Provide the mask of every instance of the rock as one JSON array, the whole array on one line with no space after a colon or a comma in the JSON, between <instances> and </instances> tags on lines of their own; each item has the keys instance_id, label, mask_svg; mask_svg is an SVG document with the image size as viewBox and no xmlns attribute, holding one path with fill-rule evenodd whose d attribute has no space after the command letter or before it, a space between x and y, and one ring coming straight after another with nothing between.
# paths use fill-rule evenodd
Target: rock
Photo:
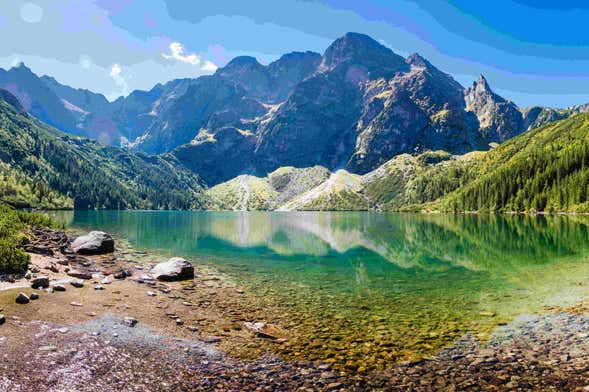
<instances>
[{"instance_id":1,"label":"rock","mask_svg":"<svg viewBox=\"0 0 589 392\"><path fill-rule=\"evenodd\" d=\"M49 280L48 276L43 275L35 278L31 279L31 287L35 289L38 288L45 288L49 287Z\"/></svg>"},{"instance_id":2,"label":"rock","mask_svg":"<svg viewBox=\"0 0 589 392\"><path fill-rule=\"evenodd\" d=\"M57 347L55 346L42 346L37 349L40 351L56 351L57 349Z\"/></svg>"},{"instance_id":3,"label":"rock","mask_svg":"<svg viewBox=\"0 0 589 392\"><path fill-rule=\"evenodd\" d=\"M177 325L183 325L184 323L182 319L178 318L175 320L175 321Z\"/></svg>"},{"instance_id":4,"label":"rock","mask_svg":"<svg viewBox=\"0 0 589 392\"><path fill-rule=\"evenodd\" d=\"M78 288L82 288L84 285L84 281L80 279L75 279L71 281L70 280L70 284L74 287Z\"/></svg>"},{"instance_id":5,"label":"rock","mask_svg":"<svg viewBox=\"0 0 589 392\"><path fill-rule=\"evenodd\" d=\"M71 247L74 252L79 254L90 255L100 254L114 252L114 241L110 235L101 231L93 231L88 234L77 238L72 242Z\"/></svg>"},{"instance_id":6,"label":"rock","mask_svg":"<svg viewBox=\"0 0 589 392\"><path fill-rule=\"evenodd\" d=\"M114 278L119 280L126 279L127 277L132 275L132 272L128 270L121 270L113 275Z\"/></svg>"},{"instance_id":7,"label":"rock","mask_svg":"<svg viewBox=\"0 0 589 392\"><path fill-rule=\"evenodd\" d=\"M192 332L196 332L198 331L198 327L191 325L186 328Z\"/></svg>"},{"instance_id":8,"label":"rock","mask_svg":"<svg viewBox=\"0 0 589 392\"><path fill-rule=\"evenodd\" d=\"M169 259L167 262L160 263L154 266L149 272L158 280L163 281L172 281L194 279L194 267L191 263L184 259L179 257Z\"/></svg>"},{"instance_id":9,"label":"rock","mask_svg":"<svg viewBox=\"0 0 589 392\"><path fill-rule=\"evenodd\" d=\"M98 285L94 287L94 290L101 291L105 289L104 286L100 285Z\"/></svg>"},{"instance_id":10,"label":"rock","mask_svg":"<svg viewBox=\"0 0 589 392\"><path fill-rule=\"evenodd\" d=\"M29 267L29 271L32 273L36 273L40 272L40 271L39 267L35 265L32 265Z\"/></svg>"},{"instance_id":11,"label":"rock","mask_svg":"<svg viewBox=\"0 0 589 392\"><path fill-rule=\"evenodd\" d=\"M272 325L261 322L252 323L250 322L245 322L244 324L245 328L253 332L259 336L265 338L276 339L282 334L280 330L276 327Z\"/></svg>"},{"instance_id":12,"label":"rock","mask_svg":"<svg viewBox=\"0 0 589 392\"><path fill-rule=\"evenodd\" d=\"M25 294L21 292L16 296L15 302L19 304L26 304L30 302L30 298Z\"/></svg>"},{"instance_id":13,"label":"rock","mask_svg":"<svg viewBox=\"0 0 589 392\"><path fill-rule=\"evenodd\" d=\"M126 326L130 327L134 327L137 323L137 321L135 318L126 316L128 317L124 317L123 322Z\"/></svg>"},{"instance_id":14,"label":"rock","mask_svg":"<svg viewBox=\"0 0 589 392\"><path fill-rule=\"evenodd\" d=\"M152 291L147 291L147 295L153 297L157 295L157 293Z\"/></svg>"},{"instance_id":15,"label":"rock","mask_svg":"<svg viewBox=\"0 0 589 392\"><path fill-rule=\"evenodd\" d=\"M29 271L27 271L24 276L25 279L30 280L32 277L32 273Z\"/></svg>"},{"instance_id":16,"label":"rock","mask_svg":"<svg viewBox=\"0 0 589 392\"><path fill-rule=\"evenodd\" d=\"M57 284L52 286L54 291L59 292L64 292L66 291L66 287L65 286L60 284Z\"/></svg>"},{"instance_id":17,"label":"rock","mask_svg":"<svg viewBox=\"0 0 589 392\"><path fill-rule=\"evenodd\" d=\"M38 294L34 292L32 294L31 292L30 298L31 300L35 300L39 299L39 294Z\"/></svg>"},{"instance_id":18,"label":"rock","mask_svg":"<svg viewBox=\"0 0 589 392\"><path fill-rule=\"evenodd\" d=\"M61 327L63 328L59 328L58 331L59 332L62 334L68 333L69 331L69 329L65 327Z\"/></svg>"},{"instance_id":19,"label":"rock","mask_svg":"<svg viewBox=\"0 0 589 392\"><path fill-rule=\"evenodd\" d=\"M72 269L67 272L67 275L75 278L87 280L92 279L92 274L89 272L82 271L74 269Z\"/></svg>"},{"instance_id":20,"label":"rock","mask_svg":"<svg viewBox=\"0 0 589 392\"><path fill-rule=\"evenodd\" d=\"M82 303L76 302L71 302L70 305L76 307L82 307L83 305Z\"/></svg>"},{"instance_id":21,"label":"rock","mask_svg":"<svg viewBox=\"0 0 589 392\"><path fill-rule=\"evenodd\" d=\"M55 273L59 273L59 269L56 264L52 262L46 269L50 271Z\"/></svg>"},{"instance_id":22,"label":"rock","mask_svg":"<svg viewBox=\"0 0 589 392\"><path fill-rule=\"evenodd\" d=\"M0 314L0 325L4 324L6 321L6 317L2 314Z\"/></svg>"}]
</instances>

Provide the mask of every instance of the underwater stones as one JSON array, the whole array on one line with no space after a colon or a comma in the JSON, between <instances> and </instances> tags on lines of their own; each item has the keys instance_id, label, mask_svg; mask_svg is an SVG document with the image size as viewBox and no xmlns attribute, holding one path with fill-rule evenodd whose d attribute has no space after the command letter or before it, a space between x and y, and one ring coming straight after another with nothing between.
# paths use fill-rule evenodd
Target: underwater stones
<instances>
[{"instance_id":1,"label":"underwater stones","mask_svg":"<svg viewBox=\"0 0 589 392\"><path fill-rule=\"evenodd\" d=\"M194 278L194 267L191 263L184 259L179 257L169 258L167 262L160 263L153 267L150 271L154 278L161 281L171 281L188 280Z\"/></svg>"},{"instance_id":2,"label":"underwater stones","mask_svg":"<svg viewBox=\"0 0 589 392\"><path fill-rule=\"evenodd\" d=\"M70 280L70 284L74 287L78 288L82 288L84 285L84 281L80 279L75 279L71 281Z\"/></svg>"},{"instance_id":3,"label":"underwater stones","mask_svg":"<svg viewBox=\"0 0 589 392\"><path fill-rule=\"evenodd\" d=\"M15 299L15 302L18 304L26 304L30 302L30 298L24 293L20 292L21 293L18 293Z\"/></svg>"},{"instance_id":4,"label":"underwater stones","mask_svg":"<svg viewBox=\"0 0 589 392\"><path fill-rule=\"evenodd\" d=\"M87 255L93 255L114 252L114 241L110 235L101 231L92 231L86 235L78 237L72 242L71 247L75 253Z\"/></svg>"}]
</instances>

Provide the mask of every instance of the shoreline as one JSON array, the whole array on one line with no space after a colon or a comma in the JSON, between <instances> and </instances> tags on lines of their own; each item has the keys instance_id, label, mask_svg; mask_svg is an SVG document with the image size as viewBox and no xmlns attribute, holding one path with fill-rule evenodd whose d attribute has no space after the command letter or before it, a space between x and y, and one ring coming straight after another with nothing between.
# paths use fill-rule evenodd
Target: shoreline
<instances>
[{"instance_id":1,"label":"shoreline","mask_svg":"<svg viewBox=\"0 0 589 392\"><path fill-rule=\"evenodd\" d=\"M262 385L280 389L343 390L387 389L403 387L416 390L427 389L423 380L442 389L457 386L494 390L502 386L566 386L568 390L589 384L589 377L576 373L578 367L589 370L589 347L582 336L589 336L588 307L581 306L569 311L579 314L570 320L568 313L550 313L535 317L539 320L559 320L560 315L570 321L563 333L552 335L550 323L542 326L553 346L547 351L536 353L539 340L533 335L512 339L515 333L526 328L526 323L512 322L494 331L508 330L516 325L509 337L512 341L505 346L499 337L486 344L466 335L454 343L423 360L391 363L383 370L359 373L344 371L335 364L324 360L315 361L280 359L276 347L295 341L296 330L279 324L282 319L274 317L273 311L257 301L256 295L240 287L229 277L207 266L195 265L195 279L178 282L157 282L143 277L148 265L134 260L151 258L145 252L120 249L113 253L97 256L69 257L58 252L52 256L32 255L31 266L39 268L39 274L47 275L52 283L65 286L65 291L35 290L41 297L22 306L13 301L19 291L29 294L34 290L17 287L28 284L25 278L12 283L0 282L0 307L7 320L0 328L0 346L5 353L5 364L0 366L0 374L14 374L13 378L0 377L0 390L28 390L31 386L29 378L53 380L48 390L62 390L65 386L85 391L80 382L112 388L118 384L153 390L240 390ZM66 268L78 268L95 274L80 288L72 286ZM246 323L266 320L278 323L269 325L274 336L265 337L245 327ZM72 374L72 357L93 369L79 380ZM571 347L578 348L582 354L570 368L569 360ZM99 369L90 364L103 362L106 357L117 364L110 371L104 362ZM160 380L153 377L163 371L179 371ZM113 279L113 274L127 270L132 273L120 279ZM32 363L58 363L48 367L44 365L31 372ZM134 327L125 326L125 316L138 320ZM162 383L161 387L149 388L148 380ZM578 340L570 339L571 330L581 333ZM129 363L115 361L116 356L127 359ZM547 360L538 361L538 355L545 355ZM509 368L517 363L517 373ZM536 350L528 350L531 341ZM502 377L491 376L499 371Z\"/></svg>"}]
</instances>

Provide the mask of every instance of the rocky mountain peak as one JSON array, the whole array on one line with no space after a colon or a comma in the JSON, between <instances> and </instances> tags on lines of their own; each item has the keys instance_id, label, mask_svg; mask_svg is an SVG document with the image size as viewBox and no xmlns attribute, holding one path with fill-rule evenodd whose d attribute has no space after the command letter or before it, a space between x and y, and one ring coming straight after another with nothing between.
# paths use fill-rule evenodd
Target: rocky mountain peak
<instances>
[{"instance_id":1,"label":"rocky mountain peak","mask_svg":"<svg viewBox=\"0 0 589 392\"><path fill-rule=\"evenodd\" d=\"M419 67L428 68L432 66L427 60L417 53L414 53L407 57L406 62L411 65L417 67Z\"/></svg>"},{"instance_id":2,"label":"rocky mountain peak","mask_svg":"<svg viewBox=\"0 0 589 392\"><path fill-rule=\"evenodd\" d=\"M391 77L396 71L405 70L408 68L404 58L396 54L391 50L367 35L351 32L336 40L327 48L323 56L319 69L320 71L325 72L331 71L343 65L362 67L366 69L369 73L371 78L386 77Z\"/></svg>"}]
</instances>

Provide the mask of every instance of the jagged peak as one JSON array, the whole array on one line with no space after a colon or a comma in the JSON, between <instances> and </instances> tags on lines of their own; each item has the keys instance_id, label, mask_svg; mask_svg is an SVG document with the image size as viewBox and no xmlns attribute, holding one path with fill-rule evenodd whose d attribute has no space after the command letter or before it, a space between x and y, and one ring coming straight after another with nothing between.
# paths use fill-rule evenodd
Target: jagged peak
<instances>
[{"instance_id":1,"label":"jagged peak","mask_svg":"<svg viewBox=\"0 0 589 392\"><path fill-rule=\"evenodd\" d=\"M365 66L371 73L374 72L376 77L385 76L389 76L393 73L401 69L407 69L407 64L404 58L396 54L390 49L381 44L371 37L362 33L349 32L342 37L335 40L325 51L320 66L320 70L325 71L332 70L342 64L355 64Z\"/></svg>"},{"instance_id":2,"label":"jagged peak","mask_svg":"<svg viewBox=\"0 0 589 392\"><path fill-rule=\"evenodd\" d=\"M414 53L409 56L408 56L406 60L408 64L415 66L422 67L432 67L431 63L419 54L418 53Z\"/></svg>"},{"instance_id":3,"label":"jagged peak","mask_svg":"<svg viewBox=\"0 0 589 392\"><path fill-rule=\"evenodd\" d=\"M17 71L24 72L33 73L31 69L25 65L26 64L22 61L21 61L18 63L9 70L12 71Z\"/></svg>"},{"instance_id":4,"label":"jagged peak","mask_svg":"<svg viewBox=\"0 0 589 392\"><path fill-rule=\"evenodd\" d=\"M225 66L219 69L219 71L236 68L247 67L263 67L255 57L243 55L244 56L238 56L229 61Z\"/></svg>"}]
</instances>

